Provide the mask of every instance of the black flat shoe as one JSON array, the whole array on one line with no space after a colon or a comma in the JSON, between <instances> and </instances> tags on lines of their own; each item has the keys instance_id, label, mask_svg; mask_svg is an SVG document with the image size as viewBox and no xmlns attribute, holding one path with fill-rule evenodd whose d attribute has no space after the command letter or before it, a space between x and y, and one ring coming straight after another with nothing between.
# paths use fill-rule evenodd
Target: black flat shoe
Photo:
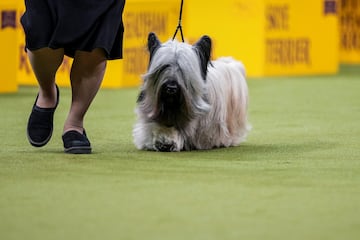
<instances>
[{"instance_id":1,"label":"black flat shoe","mask_svg":"<svg viewBox=\"0 0 360 240\"><path fill-rule=\"evenodd\" d=\"M79 154L90 154L92 149L89 141L84 130L83 134L80 133L74 130L72 130L63 134L62 138L64 146L64 152L66 153Z\"/></svg>"},{"instance_id":2,"label":"black flat shoe","mask_svg":"<svg viewBox=\"0 0 360 240\"><path fill-rule=\"evenodd\" d=\"M36 106L36 103L39 95L37 95L35 102L33 106L32 111L29 118L27 128L27 137L31 145L35 147L41 147L47 144L51 138L53 130L53 119L54 113L58 105L59 101L59 89L56 84L57 98L55 107L51 108L43 108Z\"/></svg>"}]
</instances>

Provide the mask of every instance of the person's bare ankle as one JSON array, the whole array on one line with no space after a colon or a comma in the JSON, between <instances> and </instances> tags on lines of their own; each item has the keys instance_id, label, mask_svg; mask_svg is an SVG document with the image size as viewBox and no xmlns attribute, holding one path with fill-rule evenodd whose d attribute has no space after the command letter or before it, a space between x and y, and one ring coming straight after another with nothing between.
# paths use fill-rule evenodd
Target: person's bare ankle
<instances>
[{"instance_id":1,"label":"person's bare ankle","mask_svg":"<svg viewBox=\"0 0 360 240\"><path fill-rule=\"evenodd\" d=\"M82 134L83 134L84 130L84 128L80 126L65 126L63 132L64 135L65 133L73 130L78 132Z\"/></svg>"},{"instance_id":2,"label":"person's bare ankle","mask_svg":"<svg viewBox=\"0 0 360 240\"><path fill-rule=\"evenodd\" d=\"M57 96L57 92L56 87L54 84L54 88L52 93L47 93L43 91L40 88L39 92L38 99L37 98L36 106L43 108L54 108L56 105L58 101Z\"/></svg>"}]
</instances>

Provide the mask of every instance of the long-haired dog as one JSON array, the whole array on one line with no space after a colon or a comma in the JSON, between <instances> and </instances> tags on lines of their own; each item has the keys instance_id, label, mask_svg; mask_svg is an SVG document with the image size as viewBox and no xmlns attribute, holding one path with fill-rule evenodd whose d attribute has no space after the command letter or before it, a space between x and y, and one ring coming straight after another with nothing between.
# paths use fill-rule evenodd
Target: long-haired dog
<instances>
[{"instance_id":1,"label":"long-haired dog","mask_svg":"<svg viewBox=\"0 0 360 240\"><path fill-rule=\"evenodd\" d=\"M211 47L211 39L207 36L203 36L195 45L170 40L162 45L154 33L150 33L148 37L148 48L150 56L150 60L147 73L143 75L143 82L137 102L136 113L138 118L133 130L134 143L138 149L161 151L176 151L235 146L243 142L250 128L247 121L248 89L243 64L229 57L219 59L215 61L210 61Z\"/></svg>"}]
</instances>

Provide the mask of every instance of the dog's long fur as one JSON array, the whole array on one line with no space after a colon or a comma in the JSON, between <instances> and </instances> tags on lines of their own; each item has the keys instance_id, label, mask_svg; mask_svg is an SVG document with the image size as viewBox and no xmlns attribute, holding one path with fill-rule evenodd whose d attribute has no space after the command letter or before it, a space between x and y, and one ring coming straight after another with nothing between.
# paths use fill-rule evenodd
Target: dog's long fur
<instances>
[{"instance_id":1,"label":"dog's long fur","mask_svg":"<svg viewBox=\"0 0 360 240\"><path fill-rule=\"evenodd\" d=\"M235 146L243 142L250 128L247 122L248 90L243 63L228 57L219 59L215 61L210 61L211 45L211 40L208 36L204 36L194 45L170 40L162 45L154 33L150 33L148 39L148 48L150 55L150 61L147 73L143 77L143 82L137 103L136 113L138 118L133 130L134 143L138 149L162 151L175 151Z\"/></svg>"}]
</instances>

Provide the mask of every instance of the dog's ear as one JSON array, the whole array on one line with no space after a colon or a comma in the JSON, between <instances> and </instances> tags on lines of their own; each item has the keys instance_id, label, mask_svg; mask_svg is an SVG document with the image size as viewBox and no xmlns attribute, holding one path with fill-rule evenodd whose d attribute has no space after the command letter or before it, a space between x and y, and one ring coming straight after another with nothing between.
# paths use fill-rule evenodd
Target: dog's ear
<instances>
[{"instance_id":1,"label":"dog's ear","mask_svg":"<svg viewBox=\"0 0 360 240\"><path fill-rule=\"evenodd\" d=\"M157 49L161 46L161 43L155 33L151 32L150 32L148 36L148 50L150 54L150 62L152 58Z\"/></svg>"},{"instance_id":2,"label":"dog's ear","mask_svg":"<svg viewBox=\"0 0 360 240\"><path fill-rule=\"evenodd\" d=\"M208 64L210 60L211 50L211 45L212 45L210 37L205 35L200 38L200 40L193 45L195 50L198 55L200 59L200 65L203 79L205 80L206 79L207 69Z\"/></svg>"}]
</instances>

